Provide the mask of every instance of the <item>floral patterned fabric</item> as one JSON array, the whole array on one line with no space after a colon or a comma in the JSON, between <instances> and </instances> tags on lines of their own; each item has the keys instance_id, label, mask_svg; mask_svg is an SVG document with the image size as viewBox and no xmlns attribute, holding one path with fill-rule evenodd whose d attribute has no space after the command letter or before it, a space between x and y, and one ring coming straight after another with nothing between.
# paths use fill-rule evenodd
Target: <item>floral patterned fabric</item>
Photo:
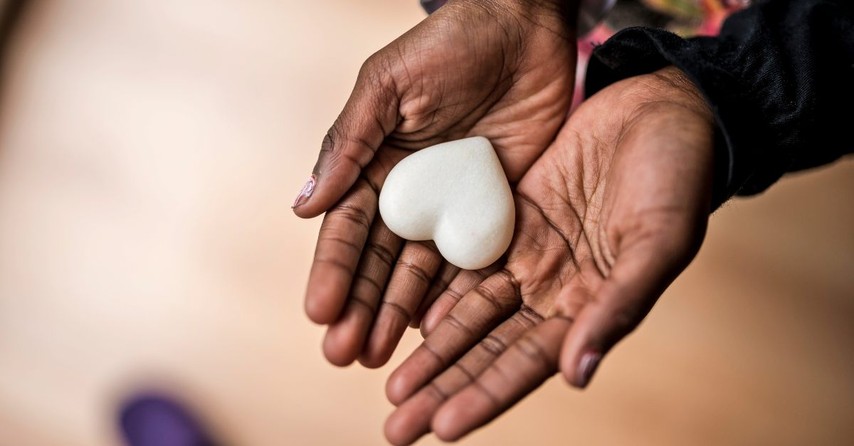
<instances>
[{"instance_id":1,"label":"floral patterned fabric","mask_svg":"<svg viewBox=\"0 0 854 446\"><path fill-rule=\"evenodd\" d=\"M751 0L618 0L615 5L600 24L589 33L579 39L578 46L578 68L574 107L583 100L583 86L587 63L594 47L605 41L620 29L635 26L662 28L684 37L700 35L716 35L725 19L732 13L750 6Z\"/></svg>"},{"instance_id":2,"label":"floral patterned fabric","mask_svg":"<svg viewBox=\"0 0 854 446\"><path fill-rule=\"evenodd\" d=\"M603 42L619 30L633 26L644 26L665 29L685 37L700 35L716 35L724 19L732 13L748 6L752 0L617 0L602 22L588 33L578 39L578 69L573 109L583 98L584 77L588 60L594 47ZM432 13L444 4L447 0L420 0L421 5L428 13Z\"/></svg>"}]
</instances>

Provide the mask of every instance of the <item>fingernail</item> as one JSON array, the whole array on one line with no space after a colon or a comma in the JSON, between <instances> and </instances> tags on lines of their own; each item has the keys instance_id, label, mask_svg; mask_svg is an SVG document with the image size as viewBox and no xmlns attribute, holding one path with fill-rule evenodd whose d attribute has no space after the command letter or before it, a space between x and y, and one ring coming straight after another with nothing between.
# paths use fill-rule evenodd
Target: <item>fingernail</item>
<instances>
[{"instance_id":1,"label":"fingernail","mask_svg":"<svg viewBox=\"0 0 854 446\"><path fill-rule=\"evenodd\" d=\"M589 383L592 376L599 364L602 357L601 353L587 352L582 357L578 367L578 379L577 386L584 389Z\"/></svg>"},{"instance_id":2,"label":"fingernail","mask_svg":"<svg viewBox=\"0 0 854 446\"><path fill-rule=\"evenodd\" d=\"M316 183L316 176L312 174L308 180L301 189L292 206L292 209L296 208L304 204L311 196L314 191Z\"/></svg>"}]
</instances>

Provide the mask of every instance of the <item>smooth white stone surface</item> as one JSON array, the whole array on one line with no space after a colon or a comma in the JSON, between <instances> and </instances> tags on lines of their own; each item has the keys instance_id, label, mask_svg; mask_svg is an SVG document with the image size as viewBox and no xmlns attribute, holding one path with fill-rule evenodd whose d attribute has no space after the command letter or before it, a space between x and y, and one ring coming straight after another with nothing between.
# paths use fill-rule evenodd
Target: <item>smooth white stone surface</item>
<instances>
[{"instance_id":1,"label":"smooth white stone surface","mask_svg":"<svg viewBox=\"0 0 854 446\"><path fill-rule=\"evenodd\" d=\"M425 148L408 156L394 167L383 185L379 199L379 211L388 228L402 238L415 241L433 240L446 260L462 269L477 269L485 267L497 260L508 248L513 234L515 219L515 210L512 193L508 181L491 143L485 137L470 137Z\"/></svg>"}]
</instances>

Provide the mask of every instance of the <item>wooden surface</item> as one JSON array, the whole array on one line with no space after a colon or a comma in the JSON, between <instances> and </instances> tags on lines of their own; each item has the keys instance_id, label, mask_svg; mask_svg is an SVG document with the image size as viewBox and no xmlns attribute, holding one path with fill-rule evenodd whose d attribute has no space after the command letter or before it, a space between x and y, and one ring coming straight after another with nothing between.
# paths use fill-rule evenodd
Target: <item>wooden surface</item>
<instances>
[{"instance_id":1,"label":"wooden surface","mask_svg":"<svg viewBox=\"0 0 854 446\"><path fill-rule=\"evenodd\" d=\"M137 389L166 389L185 399L232 445L382 445L382 421L392 408L383 397L384 377L419 340L410 332L390 365L377 371L335 368L324 361L319 348L323 331L302 315L302 297L319 220L303 221L291 216L289 205L311 169L321 138L346 99L362 59L422 19L416 0L314 1L67 1L33 2L12 42L3 78L0 120L0 445L119 445L114 416L118 401ZM708 238L698 258L667 292L642 326L606 360L590 389L581 394L555 379L486 428L463 440L462 445L854 445L854 162L849 159L819 170L789 177L761 197L732 202L712 217ZM420 445L438 444L434 437L425 437Z\"/></svg>"}]
</instances>

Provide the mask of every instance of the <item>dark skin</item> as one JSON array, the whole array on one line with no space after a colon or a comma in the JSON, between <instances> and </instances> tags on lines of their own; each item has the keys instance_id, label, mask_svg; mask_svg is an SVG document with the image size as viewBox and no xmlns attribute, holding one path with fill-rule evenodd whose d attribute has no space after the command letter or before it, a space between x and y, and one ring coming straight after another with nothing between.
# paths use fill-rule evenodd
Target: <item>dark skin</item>
<instances>
[{"instance_id":1,"label":"dark skin","mask_svg":"<svg viewBox=\"0 0 854 446\"><path fill-rule=\"evenodd\" d=\"M313 217L327 210L320 232L306 294L306 311L311 321L329 326L323 350L330 363L343 366L357 359L365 366L378 367L386 363L408 325L417 326L429 305L461 271L444 261L432 243L405 242L387 229L376 212L378 193L387 174L396 163L412 151L444 141L476 135L489 137L511 182L517 182L553 140L570 107L575 75L575 35L567 24L575 22L563 0L525 0L503 1L462 0L451 2L373 56L363 66L352 95L324 141L314 173L318 183L311 198L297 203L294 212L301 217Z\"/></svg>"},{"instance_id":2,"label":"dark skin","mask_svg":"<svg viewBox=\"0 0 854 446\"><path fill-rule=\"evenodd\" d=\"M420 326L426 340L389 378L386 395L397 408L386 423L386 437L394 444L410 444L429 431L450 442L491 421L560 370L570 385L585 388L602 357L641 321L664 290L694 257L703 238L711 206L713 153L711 112L694 86L675 67L618 82L585 101L566 121L574 74L574 38L562 12L549 2L458 2L451 3L368 60L361 73L354 92L325 142L316 169L317 187L313 195L294 209L298 216L312 217L328 209L320 231L306 296L306 312L314 322L329 325L323 348L328 361L343 366L357 360L372 368L386 363L407 326ZM490 138L514 187L517 221L513 240L506 256L485 270L462 271L444 262L432 243L407 242L390 233L377 214L377 196L390 169L411 152L435 143L478 134Z\"/></svg>"},{"instance_id":3,"label":"dark skin","mask_svg":"<svg viewBox=\"0 0 854 446\"><path fill-rule=\"evenodd\" d=\"M560 370L570 385L585 387L593 371L583 357L600 358L638 325L664 290L695 256L704 236L711 205L713 153L713 124L711 112L692 84L674 67L654 73L624 80L587 99L569 119L554 142L517 185L515 196L517 211L516 231L505 262L479 282L453 283L432 307L438 325L428 330L425 340L390 377L387 387L388 399L398 406L386 423L386 437L394 444L409 444L430 430L446 441L454 441L495 418Z\"/></svg>"}]
</instances>

